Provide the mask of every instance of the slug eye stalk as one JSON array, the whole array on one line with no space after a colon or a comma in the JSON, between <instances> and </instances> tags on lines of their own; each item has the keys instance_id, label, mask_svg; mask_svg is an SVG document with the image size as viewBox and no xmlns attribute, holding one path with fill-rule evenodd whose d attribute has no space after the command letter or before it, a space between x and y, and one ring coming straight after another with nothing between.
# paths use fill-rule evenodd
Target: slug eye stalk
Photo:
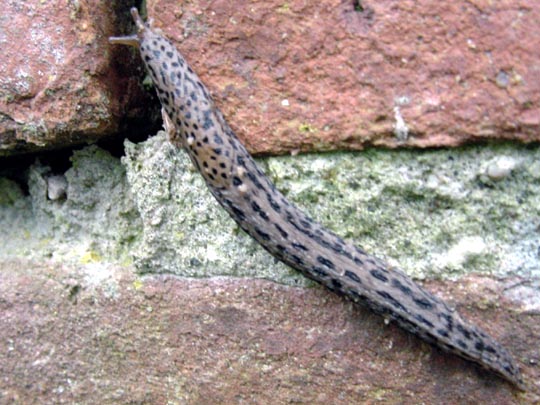
<instances>
[{"instance_id":1,"label":"slug eye stalk","mask_svg":"<svg viewBox=\"0 0 540 405\"><path fill-rule=\"evenodd\" d=\"M114 37L109 37L109 42L112 44L116 44L132 46L139 47L141 39L141 35L147 28L145 24L139 14L137 8L134 7L129 10L135 23L137 28L137 34L132 35L128 36Z\"/></svg>"}]
</instances>

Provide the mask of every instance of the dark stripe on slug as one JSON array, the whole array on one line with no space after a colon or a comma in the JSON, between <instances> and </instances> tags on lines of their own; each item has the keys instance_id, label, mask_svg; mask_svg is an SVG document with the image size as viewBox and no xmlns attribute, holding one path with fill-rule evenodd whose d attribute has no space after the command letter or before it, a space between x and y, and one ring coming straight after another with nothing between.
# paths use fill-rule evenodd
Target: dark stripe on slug
<instances>
[{"instance_id":1,"label":"dark stripe on slug","mask_svg":"<svg viewBox=\"0 0 540 405\"><path fill-rule=\"evenodd\" d=\"M439 335L447 338L449 337L449 335L447 331L443 329L438 329L437 332Z\"/></svg>"},{"instance_id":2,"label":"dark stripe on slug","mask_svg":"<svg viewBox=\"0 0 540 405\"><path fill-rule=\"evenodd\" d=\"M222 145L224 143L222 139L217 133L216 131L213 136L214 142L217 144Z\"/></svg>"},{"instance_id":3,"label":"dark stripe on slug","mask_svg":"<svg viewBox=\"0 0 540 405\"><path fill-rule=\"evenodd\" d=\"M212 112L211 110L207 110L203 112L203 117L204 121L203 122L203 129L206 130L207 130L214 126L214 123L212 119Z\"/></svg>"},{"instance_id":4,"label":"dark stripe on slug","mask_svg":"<svg viewBox=\"0 0 540 405\"><path fill-rule=\"evenodd\" d=\"M256 201L251 201L251 205L254 211L259 214L260 217L265 220L268 221L269 219L268 215L263 211Z\"/></svg>"},{"instance_id":5,"label":"dark stripe on slug","mask_svg":"<svg viewBox=\"0 0 540 405\"><path fill-rule=\"evenodd\" d=\"M283 238L286 239L288 238L288 234L279 224L275 223L274 224L275 228L276 228Z\"/></svg>"},{"instance_id":6,"label":"dark stripe on slug","mask_svg":"<svg viewBox=\"0 0 540 405\"><path fill-rule=\"evenodd\" d=\"M320 267L315 266L311 268L312 272L316 274L320 277L328 277L328 273Z\"/></svg>"},{"instance_id":7,"label":"dark stripe on slug","mask_svg":"<svg viewBox=\"0 0 540 405\"><path fill-rule=\"evenodd\" d=\"M307 247L299 243L293 242L292 241L291 246L294 248L298 250L306 251L310 250Z\"/></svg>"},{"instance_id":8,"label":"dark stripe on slug","mask_svg":"<svg viewBox=\"0 0 540 405\"><path fill-rule=\"evenodd\" d=\"M469 340L471 339L471 335L469 331L465 329L460 325L457 325L456 328L465 338Z\"/></svg>"},{"instance_id":9,"label":"dark stripe on slug","mask_svg":"<svg viewBox=\"0 0 540 405\"><path fill-rule=\"evenodd\" d=\"M415 314L414 317L420 322L431 328L432 328L436 327L431 322L421 315L419 314Z\"/></svg>"},{"instance_id":10,"label":"dark stripe on slug","mask_svg":"<svg viewBox=\"0 0 540 405\"><path fill-rule=\"evenodd\" d=\"M397 279L393 278L392 281L392 285L400 290L400 291L409 296L411 296L411 289L408 287L404 285Z\"/></svg>"},{"instance_id":11,"label":"dark stripe on slug","mask_svg":"<svg viewBox=\"0 0 540 405\"><path fill-rule=\"evenodd\" d=\"M453 320L451 316L445 313L441 313L443 312L439 313L439 319L443 318L445 322L446 320L446 326L448 331L451 332L453 331Z\"/></svg>"},{"instance_id":12,"label":"dark stripe on slug","mask_svg":"<svg viewBox=\"0 0 540 405\"><path fill-rule=\"evenodd\" d=\"M404 306L396 299L391 295L388 292L384 291L377 290L376 293L387 300L391 305L400 310L404 312L408 312Z\"/></svg>"},{"instance_id":13,"label":"dark stripe on slug","mask_svg":"<svg viewBox=\"0 0 540 405\"><path fill-rule=\"evenodd\" d=\"M331 247L333 251L340 255L344 256L351 260L353 259L353 257L349 252L345 250L345 247L339 242L337 242Z\"/></svg>"},{"instance_id":14,"label":"dark stripe on slug","mask_svg":"<svg viewBox=\"0 0 540 405\"><path fill-rule=\"evenodd\" d=\"M416 304L418 306L423 309L431 309L433 306L431 302L424 298L414 298L413 300Z\"/></svg>"},{"instance_id":15,"label":"dark stripe on slug","mask_svg":"<svg viewBox=\"0 0 540 405\"><path fill-rule=\"evenodd\" d=\"M334 263L330 260L322 256L317 256L317 261L320 263L333 270L335 269L335 267Z\"/></svg>"},{"instance_id":16,"label":"dark stripe on slug","mask_svg":"<svg viewBox=\"0 0 540 405\"><path fill-rule=\"evenodd\" d=\"M379 280L384 282L388 282L388 278L380 271L378 269L374 269L370 271L370 274L375 278Z\"/></svg>"},{"instance_id":17,"label":"dark stripe on slug","mask_svg":"<svg viewBox=\"0 0 540 405\"><path fill-rule=\"evenodd\" d=\"M304 261L298 256L293 254L291 256L295 263L299 265L304 265Z\"/></svg>"},{"instance_id":18,"label":"dark stripe on slug","mask_svg":"<svg viewBox=\"0 0 540 405\"><path fill-rule=\"evenodd\" d=\"M239 177L235 176L233 178L233 185L235 186L239 186L242 184L242 180Z\"/></svg>"},{"instance_id":19,"label":"dark stripe on slug","mask_svg":"<svg viewBox=\"0 0 540 405\"><path fill-rule=\"evenodd\" d=\"M269 234L256 227L254 230L262 239L266 241L270 241L271 239Z\"/></svg>"},{"instance_id":20,"label":"dark stripe on slug","mask_svg":"<svg viewBox=\"0 0 540 405\"><path fill-rule=\"evenodd\" d=\"M309 230L304 230L304 233L309 234L312 239L313 239L319 244L324 247L328 249L332 249L332 245L328 241L321 237L317 235L312 234Z\"/></svg>"},{"instance_id":21,"label":"dark stripe on slug","mask_svg":"<svg viewBox=\"0 0 540 405\"><path fill-rule=\"evenodd\" d=\"M359 276L355 273L351 271L347 270L346 269L344 275L350 279L360 284L362 283L362 282Z\"/></svg>"},{"instance_id":22,"label":"dark stripe on slug","mask_svg":"<svg viewBox=\"0 0 540 405\"><path fill-rule=\"evenodd\" d=\"M270 193L267 193L266 195L269 203L273 210L279 213L281 212L281 208L277 202L273 199Z\"/></svg>"},{"instance_id":23,"label":"dark stripe on slug","mask_svg":"<svg viewBox=\"0 0 540 405\"><path fill-rule=\"evenodd\" d=\"M260 182L259 181L257 177L257 176L250 172L247 172L247 175L248 177L253 183L257 188L263 190L264 188Z\"/></svg>"},{"instance_id":24,"label":"dark stripe on slug","mask_svg":"<svg viewBox=\"0 0 540 405\"><path fill-rule=\"evenodd\" d=\"M486 345L485 347L485 351L490 353L492 354L496 353L496 351L492 346Z\"/></svg>"},{"instance_id":25,"label":"dark stripe on slug","mask_svg":"<svg viewBox=\"0 0 540 405\"><path fill-rule=\"evenodd\" d=\"M233 212L237 219L241 221L245 221L245 217L246 219L244 212L235 206L231 202L231 205L229 205L230 208Z\"/></svg>"}]
</instances>

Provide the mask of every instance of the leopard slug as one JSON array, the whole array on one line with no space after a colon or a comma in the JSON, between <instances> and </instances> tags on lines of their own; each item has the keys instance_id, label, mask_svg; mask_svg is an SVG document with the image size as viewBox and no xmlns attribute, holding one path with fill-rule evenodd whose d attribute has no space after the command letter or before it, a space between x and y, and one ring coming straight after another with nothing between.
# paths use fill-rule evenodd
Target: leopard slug
<instances>
[{"instance_id":1,"label":"leopard slug","mask_svg":"<svg viewBox=\"0 0 540 405\"><path fill-rule=\"evenodd\" d=\"M394 321L405 330L446 351L456 354L498 374L518 387L524 386L519 371L508 351L478 328L467 323L444 302L415 283L403 272L370 255L360 248L346 242L314 221L286 199L265 175L233 132L214 103L208 90L170 41L142 21L135 7L131 13L137 27L137 34L125 37L110 37L110 43L137 46L146 67L152 79L163 108L165 123L172 141L184 148L218 202L242 228L276 258L330 289L370 308L387 319Z\"/></svg>"}]
</instances>

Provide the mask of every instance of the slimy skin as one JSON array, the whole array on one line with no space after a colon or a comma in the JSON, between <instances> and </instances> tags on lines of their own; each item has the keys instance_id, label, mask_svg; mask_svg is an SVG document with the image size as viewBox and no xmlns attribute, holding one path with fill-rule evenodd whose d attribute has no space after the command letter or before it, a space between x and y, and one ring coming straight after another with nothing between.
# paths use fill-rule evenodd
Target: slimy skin
<instances>
[{"instance_id":1,"label":"slimy skin","mask_svg":"<svg viewBox=\"0 0 540 405\"><path fill-rule=\"evenodd\" d=\"M456 354L498 374L518 387L523 387L520 373L513 359L504 348L478 328L467 323L444 302L415 283L403 272L370 255L360 248L346 242L314 221L286 199L265 175L233 132L214 103L207 89L173 45L141 20L134 7L131 12L139 31L136 35L109 39L112 43L138 46L143 60L152 79L162 105L167 129L173 142L183 147L204 179L211 193L242 229L260 243L270 254L333 291L370 308L387 319L395 321L399 326L426 341L446 351Z\"/></svg>"}]
</instances>

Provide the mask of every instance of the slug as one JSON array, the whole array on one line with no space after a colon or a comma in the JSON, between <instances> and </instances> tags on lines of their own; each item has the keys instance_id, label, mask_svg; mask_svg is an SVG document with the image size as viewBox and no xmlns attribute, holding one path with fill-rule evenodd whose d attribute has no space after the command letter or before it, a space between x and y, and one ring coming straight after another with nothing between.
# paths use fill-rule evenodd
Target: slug
<instances>
[{"instance_id":1,"label":"slug","mask_svg":"<svg viewBox=\"0 0 540 405\"><path fill-rule=\"evenodd\" d=\"M276 258L333 291L370 308L387 319L395 321L399 326L431 344L462 357L498 374L521 389L523 384L519 370L507 350L478 328L466 322L444 302L415 283L400 269L394 268L322 227L285 198L265 175L233 132L214 103L208 90L172 43L142 21L136 8L132 8L131 13L137 27L137 34L125 37L110 37L112 44L126 44L138 47L143 61L152 79L163 109L165 125L173 142L182 146L204 179L211 193L239 226Z\"/></svg>"}]
</instances>

